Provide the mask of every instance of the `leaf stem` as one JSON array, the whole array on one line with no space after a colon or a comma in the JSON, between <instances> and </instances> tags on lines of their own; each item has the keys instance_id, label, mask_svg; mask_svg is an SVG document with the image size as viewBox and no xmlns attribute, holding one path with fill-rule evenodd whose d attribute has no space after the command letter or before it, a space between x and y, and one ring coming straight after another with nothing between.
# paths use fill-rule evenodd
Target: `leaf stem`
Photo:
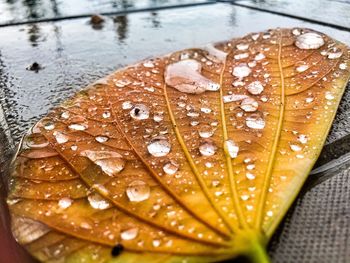
<instances>
[{"instance_id":1,"label":"leaf stem","mask_svg":"<svg viewBox=\"0 0 350 263\"><path fill-rule=\"evenodd\" d=\"M270 260L266 250L267 239L263 236L254 230L242 230L238 235L236 243L239 248L237 249L241 251L236 258L238 263L242 261L238 260L242 257L246 259L252 263L270 263Z\"/></svg>"},{"instance_id":2,"label":"leaf stem","mask_svg":"<svg viewBox=\"0 0 350 263\"><path fill-rule=\"evenodd\" d=\"M252 263L269 263L270 261L270 260L265 248L261 245L261 243L256 242L252 243L252 244L250 253L247 255L249 259L250 259Z\"/></svg>"}]
</instances>

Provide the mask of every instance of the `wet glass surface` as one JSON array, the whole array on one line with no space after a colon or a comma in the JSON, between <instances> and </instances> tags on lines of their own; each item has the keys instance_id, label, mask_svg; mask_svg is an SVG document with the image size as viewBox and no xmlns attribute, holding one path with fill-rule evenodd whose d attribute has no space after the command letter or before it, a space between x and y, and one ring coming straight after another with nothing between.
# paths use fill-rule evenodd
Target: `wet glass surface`
<instances>
[{"instance_id":1,"label":"wet glass surface","mask_svg":"<svg viewBox=\"0 0 350 263\"><path fill-rule=\"evenodd\" d=\"M121 67L149 57L160 55L176 50L241 36L247 33L277 27L310 27L323 32L350 45L350 33L289 18L225 4L214 4L188 8L136 13L120 16L107 16L100 27L93 27L86 18L4 27L0 29L0 96L1 100L0 115L0 143L1 163L8 162L15 145L26 130L55 106L88 84ZM345 95L328 141L331 142L348 134L348 120L350 116L350 94L348 90ZM280 260L287 253L289 258L293 258L293 253L297 253L295 249L288 250L288 245L293 246L294 239L287 237L289 227L281 233L283 246L276 245L276 239L271 253L276 262L293 262ZM16 15L7 16L7 19L28 19L27 13L20 13L21 6ZM290 212L288 224L292 224L291 228L298 227L292 223L296 221L301 224L299 219ZM42 67L36 72L25 69L36 61ZM109 9L113 1L85 1L91 5L106 2L106 9ZM38 8L43 16L51 12L46 13L45 8L52 10L52 6L43 5ZM300 208L298 203L298 215L306 209L311 211L309 207ZM310 211L304 220L315 220ZM0 0L0 9L4 12L1 6L10 1ZM311 210L316 214L321 202ZM312 194L320 196L313 192L304 198L312 198ZM73 4L73 0L59 2ZM188 1L168 1L168 3L176 3ZM26 2L14 1L14 5ZM137 5L148 2L140 1ZM321 191L325 186L320 184ZM51 5L54 1L46 1ZM0 20L4 18L0 14Z\"/></svg>"},{"instance_id":2,"label":"wet glass surface","mask_svg":"<svg viewBox=\"0 0 350 263\"><path fill-rule=\"evenodd\" d=\"M288 14L309 18L324 22L342 26L346 27L350 29L349 20L350 22L350 2L346 0L340 1L318 0L310 0L306 1L302 0L287 1L289 0L277 1L260 1L244 0L234 1L239 4L243 4L256 7L263 8L268 10L282 12Z\"/></svg>"},{"instance_id":3,"label":"wet glass surface","mask_svg":"<svg viewBox=\"0 0 350 263\"><path fill-rule=\"evenodd\" d=\"M127 0L57 0L0 0L0 24L29 21L41 19L47 19L71 16L76 16L88 14L100 13L119 12L137 9L152 8L201 3L211 1L205 0L145 0L136 0L138 1Z\"/></svg>"},{"instance_id":4,"label":"wet glass surface","mask_svg":"<svg viewBox=\"0 0 350 263\"><path fill-rule=\"evenodd\" d=\"M264 13L257 15L256 11L224 4L217 4L213 13L213 5L187 8L182 9L178 13L171 10L137 13L122 16L106 17L106 21L97 29L91 26L89 18L6 27L0 30L0 63L3 104L6 120L12 137L16 142L27 129L50 109L66 98L93 81L118 68L145 58L163 54L183 48L203 45L210 42L223 40L241 36L252 31L258 31L279 26L284 27L299 26L310 27L322 31L339 40L350 43L350 33L302 22L297 20ZM33 62L39 63L42 69L37 72L25 70ZM343 114L350 115L348 107L344 104ZM335 139L341 136L331 135Z\"/></svg>"}]
</instances>

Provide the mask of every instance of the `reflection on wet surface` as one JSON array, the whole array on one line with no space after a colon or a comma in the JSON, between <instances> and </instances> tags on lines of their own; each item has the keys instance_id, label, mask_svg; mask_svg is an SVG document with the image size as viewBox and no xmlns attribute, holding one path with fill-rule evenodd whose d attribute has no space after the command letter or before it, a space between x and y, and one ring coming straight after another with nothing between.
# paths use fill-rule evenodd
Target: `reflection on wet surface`
<instances>
[{"instance_id":1,"label":"reflection on wet surface","mask_svg":"<svg viewBox=\"0 0 350 263\"><path fill-rule=\"evenodd\" d=\"M255 11L239 8L229 5L217 4L215 13L212 5L178 9L182 12L166 10L155 12L145 12L119 16L108 16L98 29L93 27L89 22L89 18L78 19L48 23L29 24L2 28L0 34L0 45L1 92L4 99L3 105L7 122L13 138L17 141L26 129L42 116L51 108L94 80L124 65L149 57L192 46L200 46L209 42L218 41L277 26L311 26L316 29L322 30L340 40L349 41L349 33L340 33L336 30L304 23L297 20L261 13L257 16ZM42 69L37 73L25 69L34 62L40 63ZM344 129L333 129L333 139L339 138L340 134L344 135ZM350 111L344 105L343 115L348 117Z\"/></svg>"},{"instance_id":2,"label":"reflection on wet surface","mask_svg":"<svg viewBox=\"0 0 350 263\"><path fill-rule=\"evenodd\" d=\"M161 0L136 0L138 1L129 0L58 0L0 0L0 24L4 24L16 22L30 21L40 19L46 19L71 16L98 13L115 12L148 8L163 7L177 5L195 4L197 3L210 2L210 0Z\"/></svg>"},{"instance_id":3,"label":"reflection on wet surface","mask_svg":"<svg viewBox=\"0 0 350 263\"><path fill-rule=\"evenodd\" d=\"M281 12L286 14L304 17L322 22L329 23L335 25L341 26L349 29L350 9L350 1L348 0L339 1L319 0L310 0L306 1L302 0L295 0L291 1L287 0L273 1L261 1L243 0L233 1L240 4L253 7L262 8L270 11Z\"/></svg>"}]
</instances>

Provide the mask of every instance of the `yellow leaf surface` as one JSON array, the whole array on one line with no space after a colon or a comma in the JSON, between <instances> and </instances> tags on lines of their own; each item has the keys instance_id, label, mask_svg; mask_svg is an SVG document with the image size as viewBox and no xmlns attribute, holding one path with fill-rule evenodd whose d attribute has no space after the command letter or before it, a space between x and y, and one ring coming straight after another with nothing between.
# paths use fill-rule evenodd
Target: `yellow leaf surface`
<instances>
[{"instance_id":1,"label":"yellow leaf surface","mask_svg":"<svg viewBox=\"0 0 350 263\"><path fill-rule=\"evenodd\" d=\"M11 211L13 232L17 240L42 262L209 262L232 258L242 253L257 262L268 262L264 248L300 189L322 148L350 74L349 48L323 34L307 29L296 29L271 30L200 48L188 49L142 62L118 71L93 84L54 110L36 124L24 137L12 166L8 203Z\"/></svg>"}]
</instances>

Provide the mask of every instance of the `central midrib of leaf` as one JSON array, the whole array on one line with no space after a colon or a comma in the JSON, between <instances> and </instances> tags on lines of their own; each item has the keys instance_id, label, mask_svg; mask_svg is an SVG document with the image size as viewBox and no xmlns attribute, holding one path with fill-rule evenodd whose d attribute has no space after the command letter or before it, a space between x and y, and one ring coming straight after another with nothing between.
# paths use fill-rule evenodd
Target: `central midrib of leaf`
<instances>
[{"instance_id":1,"label":"central midrib of leaf","mask_svg":"<svg viewBox=\"0 0 350 263\"><path fill-rule=\"evenodd\" d=\"M207 186L200 173L187 147L183 139L180 131L178 128L175 117L171 108L171 106L169 98L167 92L167 88L166 84L164 84L164 94L169 115L170 120L172 124L176 137L190 166L190 167L202 190L205 196L212 207L215 211L221 218L227 227L232 231L236 228L235 227L225 214L217 207L209 191ZM165 79L164 82L165 83Z\"/></svg>"},{"instance_id":2,"label":"central midrib of leaf","mask_svg":"<svg viewBox=\"0 0 350 263\"><path fill-rule=\"evenodd\" d=\"M225 61L222 67L222 70L220 76L220 108L221 122L223 139L222 143L222 147L224 150L225 159L226 163L227 171L229 178L230 185L231 191L231 196L233 203L235 212L236 211L239 224L246 230L249 226L248 226L241 208L240 203L238 196L238 193L234 176L233 167L231 157L227 151L225 147L225 143L228 139L228 133L226 121L226 116L224 103L223 98L223 76L226 68L226 64L227 59L232 52L232 50L227 56Z\"/></svg>"},{"instance_id":3,"label":"central midrib of leaf","mask_svg":"<svg viewBox=\"0 0 350 263\"><path fill-rule=\"evenodd\" d=\"M276 154L278 147L281 135L283 123L285 112L285 87L283 71L282 63L281 59L282 51L282 41L283 37L280 29L280 35L277 61L278 59L278 65L280 76L280 87L281 91L280 100L279 115L275 135L273 139L273 143L269 157L266 171L264 176L263 181L262 189L260 198L258 202L257 211L255 219L255 229L260 232L262 232L262 224L264 217L264 211L268 190L270 185L272 172L275 164Z\"/></svg>"}]
</instances>

